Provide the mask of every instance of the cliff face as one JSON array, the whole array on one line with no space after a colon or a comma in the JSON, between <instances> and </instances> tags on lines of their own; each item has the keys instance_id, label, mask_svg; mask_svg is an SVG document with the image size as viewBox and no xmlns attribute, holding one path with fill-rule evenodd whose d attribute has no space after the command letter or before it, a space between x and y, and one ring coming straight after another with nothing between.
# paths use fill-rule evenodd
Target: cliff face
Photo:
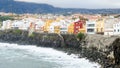
<instances>
[{"instance_id":1,"label":"cliff face","mask_svg":"<svg viewBox=\"0 0 120 68\"><path fill-rule=\"evenodd\" d=\"M120 40L119 36L111 36L111 37L100 35L86 35L85 40L84 38L85 43L81 46L88 49L86 50L90 50L87 52L88 55L89 54L89 55L89 56L87 55L88 57L91 58L89 57L90 56L92 57L94 61L96 61L104 66L102 67L105 68L120 68L119 64L120 66ZM85 55L87 53L84 53ZM87 51L83 51L85 52Z\"/></svg>"},{"instance_id":2,"label":"cliff face","mask_svg":"<svg viewBox=\"0 0 120 68\"><path fill-rule=\"evenodd\" d=\"M85 41L86 41L85 47L86 46L88 48L89 48L93 47L98 49L99 50L104 52L108 50L106 49L110 49L109 48L114 41L114 40L118 38L118 36L111 36L111 37L100 35L86 35Z\"/></svg>"},{"instance_id":3,"label":"cliff face","mask_svg":"<svg viewBox=\"0 0 120 68\"><path fill-rule=\"evenodd\" d=\"M90 60L96 62L100 63L103 67L104 68L120 68L114 65L115 64L116 63L120 64L120 62L118 62L120 55L120 41L119 43L120 39L116 36L112 37L108 37L100 35L86 35L85 39L81 40L83 41L78 41L76 37L76 35L66 34L58 35L60 34L56 34L40 33L35 33L29 34L29 32L28 31L14 30L7 30L3 31L0 31L0 42L4 42L15 43L26 45L28 44L33 45L47 47L53 47L57 49L59 49L68 53L68 54L75 53L73 54L78 54L79 57L85 57ZM115 63L113 62L115 61Z\"/></svg>"},{"instance_id":4,"label":"cliff face","mask_svg":"<svg viewBox=\"0 0 120 68\"><path fill-rule=\"evenodd\" d=\"M7 30L5 31L0 31L0 41L3 42L1 41L5 42L9 42L21 44L27 44L40 46L49 47L78 47L80 45L79 42L79 40L78 42L75 35L63 35L65 34L61 35L55 34L41 33L33 33L29 35L29 32L27 31L13 30Z\"/></svg>"},{"instance_id":5,"label":"cliff face","mask_svg":"<svg viewBox=\"0 0 120 68\"><path fill-rule=\"evenodd\" d=\"M51 47L60 47L61 41L60 37L56 34L42 34L34 33L30 35L28 35L28 31L21 31L13 30L10 30L6 31L0 31L0 40L2 41L14 43L23 44L27 44L40 46Z\"/></svg>"},{"instance_id":6,"label":"cliff face","mask_svg":"<svg viewBox=\"0 0 120 68\"><path fill-rule=\"evenodd\" d=\"M112 48L114 53L113 52L114 55L115 63L117 66L118 64L120 68L120 38L117 38L112 44Z\"/></svg>"}]
</instances>

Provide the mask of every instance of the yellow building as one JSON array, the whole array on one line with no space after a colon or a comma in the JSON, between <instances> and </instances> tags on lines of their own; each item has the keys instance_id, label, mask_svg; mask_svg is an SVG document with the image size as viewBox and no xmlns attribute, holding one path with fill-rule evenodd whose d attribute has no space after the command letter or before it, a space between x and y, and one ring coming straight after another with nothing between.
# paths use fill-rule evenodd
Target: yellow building
<instances>
[{"instance_id":1,"label":"yellow building","mask_svg":"<svg viewBox=\"0 0 120 68\"><path fill-rule=\"evenodd\" d=\"M104 19L98 19L96 22L96 33L103 33L104 31Z\"/></svg>"},{"instance_id":2,"label":"yellow building","mask_svg":"<svg viewBox=\"0 0 120 68\"><path fill-rule=\"evenodd\" d=\"M60 34L60 26L54 26L54 33Z\"/></svg>"},{"instance_id":3,"label":"yellow building","mask_svg":"<svg viewBox=\"0 0 120 68\"><path fill-rule=\"evenodd\" d=\"M47 20L45 23L44 28L44 32L49 32L49 28L51 24L53 21L54 20Z\"/></svg>"},{"instance_id":4,"label":"yellow building","mask_svg":"<svg viewBox=\"0 0 120 68\"><path fill-rule=\"evenodd\" d=\"M68 27L68 32L69 34L73 34L74 30L74 23L70 23L70 25Z\"/></svg>"}]
</instances>

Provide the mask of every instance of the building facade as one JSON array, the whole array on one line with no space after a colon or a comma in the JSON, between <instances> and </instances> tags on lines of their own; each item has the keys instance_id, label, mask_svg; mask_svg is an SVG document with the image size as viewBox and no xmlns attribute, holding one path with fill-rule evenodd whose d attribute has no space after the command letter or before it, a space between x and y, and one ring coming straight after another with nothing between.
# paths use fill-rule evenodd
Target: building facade
<instances>
[{"instance_id":1,"label":"building facade","mask_svg":"<svg viewBox=\"0 0 120 68\"><path fill-rule=\"evenodd\" d=\"M86 33L89 34L95 34L96 32L96 22L94 21L86 21Z\"/></svg>"},{"instance_id":2,"label":"building facade","mask_svg":"<svg viewBox=\"0 0 120 68\"><path fill-rule=\"evenodd\" d=\"M113 18L109 17L111 18L108 18L106 19L104 25L105 23L104 28L104 35L108 35L109 36L114 35L114 30L113 25L117 23L118 23L119 19L115 18L117 19Z\"/></svg>"},{"instance_id":3,"label":"building facade","mask_svg":"<svg viewBox=\"0 0 120 68\"><path fill-rule=\"evenodd\" d=\"M74 30L74 23L70 23L68 26L68 32L69 34L73 34Z\"/></svg>"},{"instance_id":4,"label":"building facade","mask_svg":"<svg viewBox=\"0 0 120 68\"><path fill-rule=\"evenodd\" d=\"M74 34L76 34L80 32L80 29L84 28L83 27L83 23L85 22L78 20L80 21L74 22Z\"/></svg>"},{"instance_id":5,"label":"building facade","mask_svg":"<svg viewBox=\"0 0 120 68\"><path fill-rule=\"evenodd\" d=\"M113 34L116 35L120 35L120 21L119 23L113 24Z\"/></svg>"},{"instance_id":6,"label":"building facade","mask_svg":"<svg viewBox=\"0 0 120 68\"><path fill-rule=\"evenodd\" d=\"M96 33L99 34L104 34L104 19L98 19L96 22Z\"/></svg>"}]
</instances>

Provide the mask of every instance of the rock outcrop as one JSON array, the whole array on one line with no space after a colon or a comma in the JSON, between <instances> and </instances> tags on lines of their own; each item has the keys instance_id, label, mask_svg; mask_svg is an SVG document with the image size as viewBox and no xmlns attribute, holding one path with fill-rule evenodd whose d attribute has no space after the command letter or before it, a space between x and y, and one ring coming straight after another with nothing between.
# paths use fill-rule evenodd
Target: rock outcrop
<instances>
[{"instance_id":1,"label":"rock outcrop","mask_svg":"<svg viewBox=\"0 0 120 68\"><path fill-rule=\"evenodd\" d=\"M6 30L4 31L0 31L0 41L3 42L8 42L22 44L27 44L40 46L47 47L75 47L80 45L79 42L79 40L78 42L75 35L63 35L65 34L61 35L53 33L36 33L34 32L31 34L30 35L28 31L14 30Z\"/></svg>"},{"instance_id":2,"label":"rock outcrop","mask_svg":"<svg viewBox=\"0 0 120 68\"><path fill-rule=\"evenodd\" d=\"M76 35L72 34L57 34L51 33L53 34L43 33L31 33L30 35L28 31L14 30L8 30L2 31L1 29L0 34L0 42L4 42L15 43L27 45L27 44L39 46L48 47L52 47L66 52L70 55L71 53L78 54L79 58L84 57L85 57L90 60L94 62L97 62L103 66L102 68L119 68L120 62L120 38L117 38L120 36L115 36L109 37L101 35L86 35L84 39L82 39L82 41L77 40L77 39ZM117 65L117 66L115 65L116 63ZM115 64L114 62L115 60Z\"/></svg>"},{"instance_id":3,"label":"rock outcrop","mask_svg":"<svg viewBox=\"0 0 120 68\"><path fill-rule=\"evenodd\" d=\"M106 50L113 42L117 37L118 39L118 36L110 36L112 37L101 35L86 35L85 41L86 43L86 47L90 48L93 47L97 48L97 49L102 51L106 51Z\"/></svg>"},{"instance_id":4,"label":"rock outcrop","mask_svg":"<svg viewBox=\"0 0 120 68\"><path fill-rule=\"evenodd\" d=\"M118 38L112 43L112 47L114 48L112 48L114 53L113 52L114 56L115 62L116 65L120 65L120 38Z\"/></svg>"}]
</instances>

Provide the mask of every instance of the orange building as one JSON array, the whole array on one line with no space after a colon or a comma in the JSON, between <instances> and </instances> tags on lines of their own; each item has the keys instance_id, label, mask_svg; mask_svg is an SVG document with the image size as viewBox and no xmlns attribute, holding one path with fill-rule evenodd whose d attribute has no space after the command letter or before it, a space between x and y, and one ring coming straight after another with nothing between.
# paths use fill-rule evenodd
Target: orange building
<instances>
[{"instance_id":1,"label":"orange building","mask_svg":"<svg viewBox=\"0 0 120 68\"><path fill-rule=\"evenodd\" d=\"M69 34L73 34L74 30L74 23L70 23L70 25L68 27L68 32Z\"/></svg>"}]
</instances>

